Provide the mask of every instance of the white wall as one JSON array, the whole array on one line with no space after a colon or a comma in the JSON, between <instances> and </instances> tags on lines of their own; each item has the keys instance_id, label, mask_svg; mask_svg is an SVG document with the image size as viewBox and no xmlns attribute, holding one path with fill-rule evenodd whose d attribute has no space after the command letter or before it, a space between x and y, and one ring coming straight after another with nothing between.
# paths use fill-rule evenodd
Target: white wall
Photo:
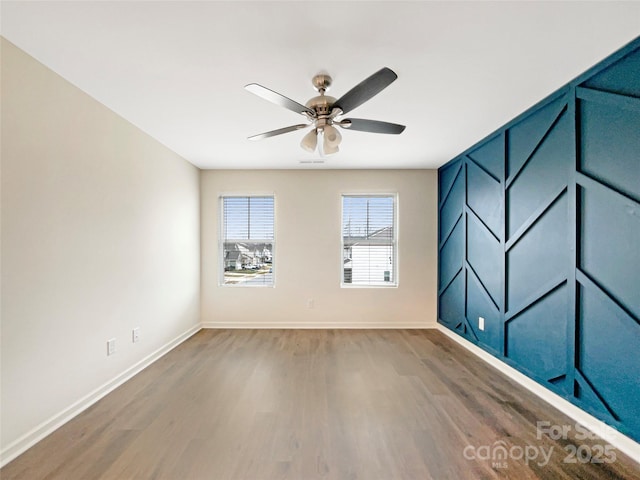
<instances>
[{"instance_id":1,"label":"white wall","mask_svg":"<svg viewBox=\"0 0 640 480\"><path fill-rule=\"evenodd\" d=\"M437 172L426 170L313 170L228 171L210 170L201 173L201 224L202 266L201 315L204 326L359 327L417 327L434 326L436 321L437 265ZM399 286L395 288L340 288L342 255L341 248L341 197L342 193L398 193L398 270ZM219 196L226 194L275 194L276 207L275 288L219 286L218 239L219 217ZM314 309L307 308L308 299L313 299Z\"/></svg>"},{"instance_id":2,"label":"white wall","mask_svg":"<svg viewBox=\"0 0 640 480\"><path fill-rule=\"evenodd\" d=\"M1 187L2 201L1 416L3 461L52 427L115 378L171 342L199 329L199 170L3 39L2 44L2 178ZM106 357L106 339L117 337L117 355ZM141 327L141 343L131 343L131 328Z\"/></svg>"}]
</instances>

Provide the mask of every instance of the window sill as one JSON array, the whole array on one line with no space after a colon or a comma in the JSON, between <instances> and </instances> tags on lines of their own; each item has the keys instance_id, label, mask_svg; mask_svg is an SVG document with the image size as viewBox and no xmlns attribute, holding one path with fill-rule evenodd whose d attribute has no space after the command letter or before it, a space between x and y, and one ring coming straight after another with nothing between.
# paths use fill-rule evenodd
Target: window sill
<instances>
[{"instance_id":1,"label":"window sill","mask_svg":"<svg viewBox=\"0 0 640 480\"><path fill-rule=\"evenodd\" d=\"M390 284L349 284L341 283L340 287L347 289L357 289L368 288L379 289L398 288L398 283Z\"/></svg>"}]
</instances>

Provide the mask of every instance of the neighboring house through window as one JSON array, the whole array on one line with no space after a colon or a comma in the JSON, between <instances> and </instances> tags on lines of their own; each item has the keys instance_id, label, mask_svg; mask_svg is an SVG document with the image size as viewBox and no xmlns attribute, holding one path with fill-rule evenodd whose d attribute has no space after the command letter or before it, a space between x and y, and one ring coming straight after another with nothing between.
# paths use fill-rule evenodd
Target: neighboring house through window
<instances>
[{"instance_id":1,"label":"neighboring house through window","mask_svg":"<svg viewBox=\"0 0 640 480\"><path fill-rule=\"evenodd\" d=\"M397 286L396 195L342 195L342 250L343 254L342 281L343 286L355 285L360 286Z\"/></svg>"},{"instance_id":2,"label":"neighboring house through window","mask_svg":"<svg viewBox=\"0 0 640 480\"><path fill-rule=\"evenodd\" d=\"M221 201L221 233L220 238L221 262L221 284L226 285L253 286L273 286L274 248L275 244L274 233L274 196L222 196Z\"/></svg>"}]
</instances>

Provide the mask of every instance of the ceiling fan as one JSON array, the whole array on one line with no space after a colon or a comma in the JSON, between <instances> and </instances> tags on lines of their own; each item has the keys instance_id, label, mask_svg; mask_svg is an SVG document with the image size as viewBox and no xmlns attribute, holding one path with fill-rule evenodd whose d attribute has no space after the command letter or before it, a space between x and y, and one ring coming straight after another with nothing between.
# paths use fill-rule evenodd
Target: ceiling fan
<instances>
[{"instance_id":1,"label":"ceiling fan","mask_svg":"<svg viewBox=\"0 0 640 480\"><path fill-rule=\"evenodd\" d=\"M310 127L313 127L303 138L300 145L304 149L310 152L314 152L317 146L321 154L332 154L338 152L342 137L336 126L346 129L366 132L386 134L401 134L406 126L392 123L374 120L351 118L342 119L341 116L351 111L376 95L398 78L391 69L384 67L357 85L337 100L333 97L324 94L332 84L332 78L326 74L318 74L313 77L312 82L319 95L312 98L304 105L294 101L274 91L255 83L246 85L245 89L264 99L307 117L308 123L294 125L248 137L249 140L259 140ZM319 135L323 136L319 143L318 139Z\"/></svg>"}]
</instances>

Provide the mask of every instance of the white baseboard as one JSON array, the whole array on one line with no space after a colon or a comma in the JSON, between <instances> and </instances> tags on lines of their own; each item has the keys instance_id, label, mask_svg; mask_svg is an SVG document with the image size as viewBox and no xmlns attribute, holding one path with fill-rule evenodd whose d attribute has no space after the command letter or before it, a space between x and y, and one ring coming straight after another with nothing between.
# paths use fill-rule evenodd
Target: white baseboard
<instances>
[{"instance_id":1,"label":"white baseboard","mask_svg":"<svg viewBox=\"0 0 640 480\"><path fill-rule=\"evenodd\" d=\"M420 322L350 322L202 322L202 328L207 329L428 329L435 328L434 323Z\"/></svg>"},{"instance_id":2,"label":"white baseboard","mask_svg":"<svg viewBox=\"0 0 640 480\"><path fill-rule=\"evenodd\" d=\"M0 467L2 467L79 414L148 366L202 329L199 323L167 343L101 386L97 388L62 411L42 423L9 445L0 452Z\"/></svg>"},{"instance_id":3,"label":"white baseboard","mask_svg":"<svg viewBox=\"0 0 640 480\"><path fill-rule=\"evenodd\" d=\"M621 433L605 423L571 403L567 400L547 389L535 381L500 360L442 325L438 324L436 328L453 340L521 385L566 415L591 431L605 437L607 442L627 455L640 464L640 443Z\"/></svg>"}]
</instances>

